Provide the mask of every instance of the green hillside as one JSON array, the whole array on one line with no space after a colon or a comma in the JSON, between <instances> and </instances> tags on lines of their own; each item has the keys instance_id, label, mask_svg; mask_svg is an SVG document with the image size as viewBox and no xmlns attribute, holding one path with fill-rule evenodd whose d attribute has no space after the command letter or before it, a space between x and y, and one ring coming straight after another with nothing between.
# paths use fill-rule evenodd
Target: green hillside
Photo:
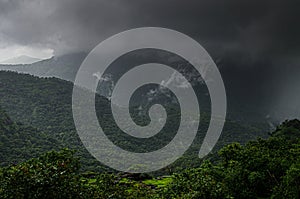
<instances>
[{"instance_id":1,"label":"green hillside","mask_svg":"<svg viewBox=\"0 0 300 199\"><path fill-rule=\"evenodd\" d=\"M0 74L0 104L3 108L13 120L35 128L44 133L47 137L48 144L46 149L57 149L65 147L76 149L81 157L83 163L83 168L89 170L98 170L109 169L100 165L87 151L82 145L74 126L72 115L71 99L73 84L69 82L55 78L40 78L29 75L1 71ZM140 151L153 150L165 145L174 136L176 120L172 119L162 134L158 137L153 138L142 144L145 140L141 140L130 137L126 134L122 133L114 123L111 117L108 117L107 112L110 102L106 99L98 96L96 99L97 112L100 123L105 124L106 133L113 142L126 149L135 151L138 145ZM236 142L245 143L258 137L267 137L268 135L264 125L259 125L253 126L239 122L227 121L225 125L223 133L214 151L229 143ZM205 113L201 113L201 125L197 137L195 141L187 153L172 166L173 169L189 166L198 166L201 162L198 157L198 152L200 148L203 137L207 130L209 119L209 115ZM6 156L10 156L10 153L5 153ZM39 145L45 145L42 141ZM42 150L44 153L48 150ZM30 135L35 137L35 134Z\"/></svg>"},{"instance_id":2,"label":"green hillside","mask_svg":"<svg viewBox=\"0 0 300 199\"><path fill-rule=\"evenodd\" d=\"M34 128L23 124L12 121L5 112L0 107L0 166L6 166L10 164L14 164L22 162L34 157L37 157L46 151L52 150L53 148L59 149L59 142L51 137L46 133L41 132Z\"/></svg>"}]
</instances>

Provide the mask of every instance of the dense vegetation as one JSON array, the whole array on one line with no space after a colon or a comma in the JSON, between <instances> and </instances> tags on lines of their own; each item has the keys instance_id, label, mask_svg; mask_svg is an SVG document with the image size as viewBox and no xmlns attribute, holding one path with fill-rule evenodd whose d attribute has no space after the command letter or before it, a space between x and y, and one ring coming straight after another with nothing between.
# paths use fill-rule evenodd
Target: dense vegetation
<instances>
[{"instance_id":1,"label":"dense vegetation","mask_svg":"<svg viewBox=\"0 0 300 199\"><path fill-rule=\"evenodd\" d=\"M53 139L46 134L32 127L24 125L20 123L16 123L10 119L4 111L0 109L0 146L1 150L0 157L0 166L2 166L14 163L25 161L33 157L37 157L46 151L48 151L58 146L59 144L57 140Z\"/></svg>"},{"instance_id":2,"label":"dense vegetation","mask_svg":"<svg viewBox=\"0 0 300 199\"><path fill-rule=\"evenodd\" d=\"M295 120L285 122L276 129L268 139L260 139L248 142L245 146L235 143L226 146L218 152L220 159L216 164L209 161L203 162L199 168L187 169L167 177L163 177L154 179L136 178L129 177L123 174L87 173L80 173L79 168L80 164L78 158L74 156L74 151L66 149L59 152L49 152L39 157L20 164L2 168L0 172L0 197L3 198L292 198L300 198L300 121Z\"/></svg>"},{"instance_id":3,"label":"dense vegetation","mask_svg":"<svg viewBox=\"0 0 300 199\"><path fill-rule=\"evenodd\" d=\"M113 172L102 165L91 156L82 145L75 130L72 118L71 101L72 83L54 78L41 78L9 72L0 72L0 194L0 198L300 198L300 120L287 121L280 125L271 133L262 130L266 126L260 125L253 126L231 121L227 121L221 138L213 153L204 160L201 160L197 157L203 135L207 128L209 118L205 112L202 116L198 136L188 152L174 164L156 173L146 174L130 174ZM106 125L107 135L117 144L132 150L140 143L136 140L130 139L119 131L107 113L108 100L98 96L96 102L97 112L99 121ZM146 144L145 148L154 149L155 145L163 145L172 135L175 118L170 123L163 136ZM176 117L176 110L170 107L171 118Z\"/></svg>"},{"instance_id":4,"label":"dense vegetation","mask_svg":"<svg viewBox=\"0 0 300 199\"><path fill-rule=\"evenodd\" d=\"M13 121L21 122L23 127L32 128L32 131L27 129L27 137L26 132L20 131L16 134L12 134L2 133L3 139L0 140L1 161L1 165L8 165L13 162L17 163L33 157L37 157L42 152L46 152L51 149L58 150L65 148L75 149L81 158L82 166L82 170L106 171L109 169L103 166L91 156L83 146L76 132L73 121L71 102L73 83L55 78L39 78L34 76L2 71L0 74L0 105L7 113ZM245 143L258 137L267 137L267 132L262 130L266 126L244 124L232 121L227 121L222 136L215 150L227 144L233 142ZM106 108L108 104L108 100L98 97L96 103L99 120L102 124L106 125L107 135L118 145L133 151L137 146L141 146L138 140L130 138L118 130L117 126L113 124L112 118L107 117ZM185 155L163 173L183 168L199 166L201 162L198 157L198 153L201 143L202 138L207 129L209 118L206 113L202 113L201 124L197 138L189 150ZM174 121L171 122L162 136L150 141L143 145L144 149L153 150L157 147L165 145L169 139L173 136ZM23 147L19 134L25 143L35 143L28 145L28 149ZM4 141L8 139L13 141L9 145ZM10 150L9 154L6 150Z\"/></svg>"}]
</instances>

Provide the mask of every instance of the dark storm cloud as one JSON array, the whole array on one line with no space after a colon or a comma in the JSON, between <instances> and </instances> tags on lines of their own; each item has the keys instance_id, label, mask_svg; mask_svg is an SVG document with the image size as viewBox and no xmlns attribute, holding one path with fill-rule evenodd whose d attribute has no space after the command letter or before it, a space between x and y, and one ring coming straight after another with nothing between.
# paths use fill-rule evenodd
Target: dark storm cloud
<instances>
[{"instance_id":1,"label":"dark storm cloud","mask_svg":"<svg viewBox=\"0 0 300 199\"><path fill-rule=\"evenodd\" d=\"M127 19L128 13L122 4L112 3L109 1L92 1L70 0L62 1L58 0L44 1L37 0L9 1L1 0L0 27L0 39L5 42L10 41L7 45L17 44L22 45L31 45L46 46L54 49L58 55L75 51L87 50L91 47L110 35L121 29L125 30L126 22L120 19Z\"/></svg>"},{"instance_id":2,"label":"dark storm cloud","mask_svg":"<svg viewBox=\"0 0 300 199\"><path fill-rule=\"evenodd\" d=\"M0 17L0 32L2 36L8 37L14 42L27 45L34 44L50 46L60 53L65 53L69 51L88 50L99 42L112 34L131 28L145 26L159 26L176 29L193 37L214 51L220 50L247 51L252 54L284 52L291 53L299 49L299 27L296 22L300 17L300 4L298 0L278 1L261 1L257 0L251 1L230 0L226 1L214 0L207 1L191 0L187 1L177 0L165 0L161 1L139 0L58 0L45 1L37 0L0 0Z\"/></svg>"}]
</instances>

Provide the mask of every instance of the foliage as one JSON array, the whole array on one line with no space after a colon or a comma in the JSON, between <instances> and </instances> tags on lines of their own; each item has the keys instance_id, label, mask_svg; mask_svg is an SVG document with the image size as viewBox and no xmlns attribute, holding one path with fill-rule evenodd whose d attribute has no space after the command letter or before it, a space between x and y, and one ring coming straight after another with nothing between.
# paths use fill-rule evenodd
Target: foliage
<instances>
[{"instance_id":1,"label":"foliage","mask_svg":"<svg viewBox=\"0 0 300 199\"><path fill-rule=\"evenodd\" d=\"M57 198L121 198L140 198L145 197L152 190L148 187L131 181L122 182L119 177L112 174L101 173L94 176L95 180L91 180L83 175L79 173L79 159L74 156L74 150L64 149L59 152L51 151L39 157L20 164L2 168L0 174L0 198L11 198L15 199L28 198L50 198L48 199Z\"/></svg>"},{"instance_id":2,"label":"foliage","mask_svg":"<svg viewBox=\"0 0 300 199\"><path fill-rule=\"evenodd\" d=\"M162 191L164 198L224 198L230 198L228 194L228 189L226 185L223 181L223 169L220 167L213 166L209 161L205 161L199 168L193 169L189 169L183 172L175 174L174 175L172 183L165 189Z\"/></svg>"},{"instance_id":3,"label":"foliage","mask_svg":"<svg viewBox=\"0 0 300 199\"><path fill-rule=\"evenodd\" d=\"M12 166L2 169L1 180L1 192L0 194L1 198L84 198L83 196L88 190L80 180L80 176L77 174L79 167L79 163L78 159L73 157L73 151L66 149L60 152L54 152L54 151L47 153L36 159L32 159L28 161L15 166Z\"/></svg>"},{"instance_id":4,"label":"foliage","mask_svg":"<svg viewBox=\"0 0 300 199\"><path fill-rule=\"evenodd\" d=\"M39 131L35 128L12 121L4 111L0 109L0 152L1 150L0 157L0 166L6 166L10 164L14 164L22 162L27 160L33 157L37 157L43 153L50 150L54 147L59 148L59 143L54 139L48 136L43 132Z\"/></svg>"},{"instance_id":5,"label":"foliage","mask_svg":"<svg viewBox=\"0 0 300 199\"><path fill-rule=\"evenodd\" d=\"M203 163L198 169L189 169L181 173L175 175L173 181L166 191L167 195L173 198L265 198L299 198L300 182L299 184L300 169L299 165L300 149L300 129L299 127L300 121L294 120L283 123L280 127L281 134L277 128L276 132L278 132L268 139L260 139L248 142L245 146L235 143L229 145L221 149L219 153L221 160L218 164L212 164L208 162ZM293 136L288 135L291 133Z\"/></svg>"},{"instance_id":6,"label":"foliage","mask_svg":"<svg viewBox=\"0 0 300 199\"><path fill-rule=\"evenodd\" d=\"M292 130L293 137L287 136L291 127L300 130L297 126L300 122L296 120L285 123L279 127L284 134L278 132L269 138L249 142L244 146L237 143L233 143L224 147L219 151L220 159L219 163L212 163L208 160L203 162L200 167L188 169L175 173L171 176L143 180L133 179L122 174L92 173L79 173L79 161L72 150L65 149L59 152L49 152L36 159L32 159L26 162L0 169L0 198L209 198L209 199L228 198L299 198L300 182L300 147L299 130L298 135Z\"/></svg>"}]
</instances>

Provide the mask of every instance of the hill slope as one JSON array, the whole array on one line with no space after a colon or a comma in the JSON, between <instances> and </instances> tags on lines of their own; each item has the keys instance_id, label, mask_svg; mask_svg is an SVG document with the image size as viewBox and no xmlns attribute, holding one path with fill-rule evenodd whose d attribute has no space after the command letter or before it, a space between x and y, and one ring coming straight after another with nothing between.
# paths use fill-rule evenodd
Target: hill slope
<instances>
[{"instance_id":1,"label":"hill slope","mask_svg":"<svg viewBox=\"0 0 300 199\"><path fill-rule=\"evenodd\" d=\"M230 68L231 64L230 62L226 63L226 67L222 66L220 69L225 85L227 93L228 105L229 108L228 117L233 120L239 120L245 123L253 124L253 123L265 121L268 114L270 118L269 117L270 122L274 123L273 116L267 108L269 103L265 104L261 103L266 100L254 92L258 89L249 89L241 85L240 83L245 82L244 78L246 71L236 71ZM86 53L74 53L56 57L31 64L19 65L0 65L0 70L14 71L16 72L29 74L41 77L54 77L73 82L76 76L76 74L81 64L87 55ZM115 62L111 64L109 71L107 75L118 76L124 69L146 63L159 63L171 66L178 66L179 71L183 74L187 72L186 68L189 68L189 64L183 59L173 54L162 51L157 51L149 49L148 50L138 51L134 51L118 58ZM203 85L196 88L197 92L201 97L201 106L204 100L208 95L207 89L203 89ZM204 103L201 110L207 110L210 106ZM197 76L193 76L193 73L186 73L193 78L197 78ZM94 74L95 78L99 77L100 74ZM251 80L253 85L256 83ZM171 79L166 79L167 81Z\"/></svg>"},{"instance_id":2,"label":"hill slope","mask_svg":"<svg viewBox=\"0 0 300 199\"><path fill-rule=\"evenodd\" d=\"M91 157L82 145L78 136L73 122L71 101L73 84L69 82L55 78L40 78L29 75L1 71L0 74L0 104L7 112L12 119L34 127L43 132L50 138L55 140L59 143L58 145L49 143L49 148L57 149L57 146L62 147L68 147L78 149L80 154L83 158L85 168L94 169L99 166L96 160ZM172 124L167 128L162 136L149 141L145 144L141 144L144 140L130 138L127 134L122 133L113 122L105 113L109 104L107 100L97 96L96 104L99 121L106 124L107 135L115 144L133 151L138 146L143 146L142 150L154 150L161 146L164 146L174 135L174 128ZM226 144L233 142L239 142L244 143L249 140L252 140L259 136L266 137L267 133L259 126L252 126L238 122L231 121L227 121L221 138L216 148L217 149ZM208 114L202 113L201 124L197 138L187 154L182 159L178 160L176 164L182 167L194 164L199 164L198 158L198 154L203 136L207 129L209 118Z\"/></svg>"},{"instance_id":3,"label":"hill slope","mask_svg":"<svg viewBox=\"0 0 300 199\"><path fill-rule=\"evenodd\" d=\"M78 69L86 55L85 53L76 53L74 54L66 55L59 57L54 57L50 59L45 60L30 64L9 65L5 64L0 65L0 70L4 70L13 71L21 73L25 73L41 77L55 77L66 80L71 81L73 81L76 75Z\"/></svg>"},{"instance_id":4,"label":"hill slope","mask_svg":"<svg viewBox=\"0 0 300 199\"><path fill-rule=\"evenodd\" d=\"M31 57L24 55L21 56L12 58L11 58L0 62L0 64L14 65L27 64L33 64L33 63L41 61L41 59Z\"/></svg>"},{"instance_id":5,"label":"hill slope","mask_svg":"<svg viewBox=\"0 0 300 199\"><path fill-rule=\"evenodd\" d=\"M37 130L35 128L12 121L5 112L0 107L0 166L5 166L13 163L13 164L21 162L40 155L46 151L56 148L59 149L59 145L58 141L52 138L47 134Z\"/></svg>"}]
</instances>

